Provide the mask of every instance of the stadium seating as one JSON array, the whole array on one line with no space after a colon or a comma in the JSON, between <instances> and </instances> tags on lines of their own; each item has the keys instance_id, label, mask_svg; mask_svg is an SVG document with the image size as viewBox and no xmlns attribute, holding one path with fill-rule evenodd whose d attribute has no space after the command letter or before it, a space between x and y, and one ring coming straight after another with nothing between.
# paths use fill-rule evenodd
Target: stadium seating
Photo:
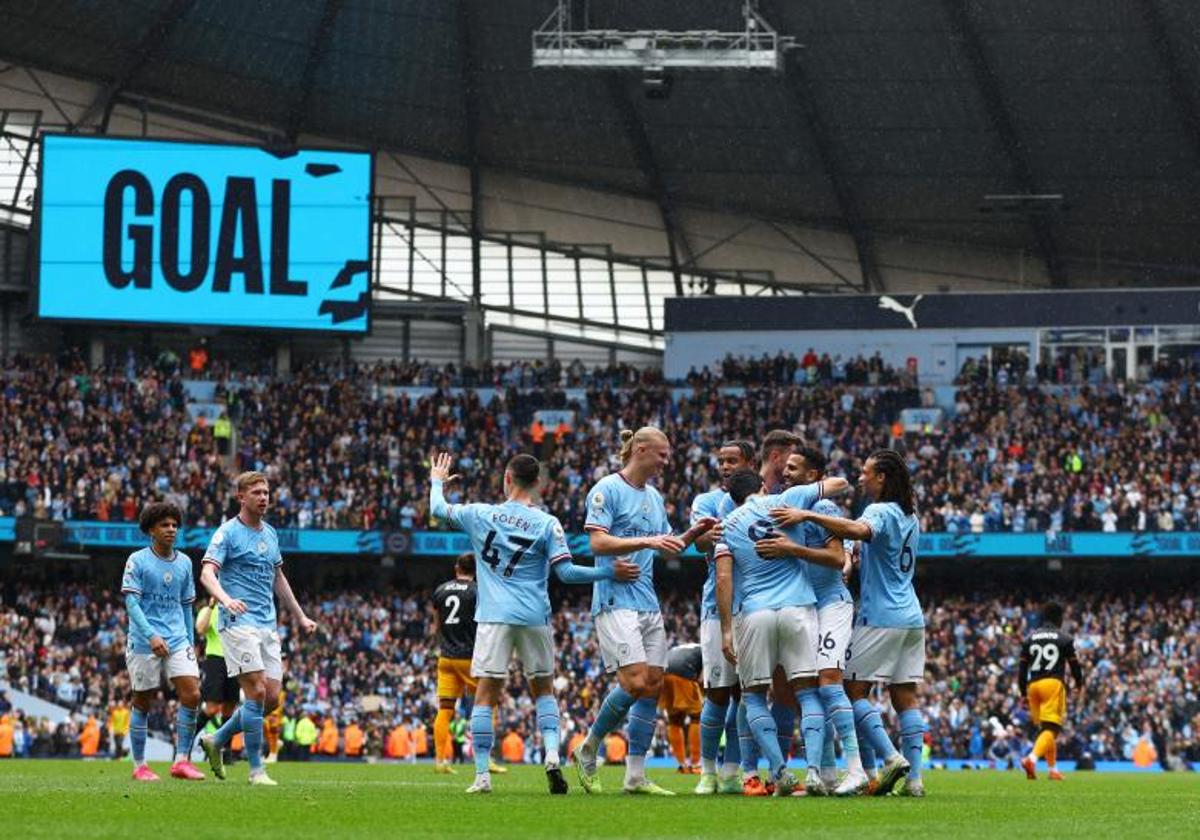
<instances>
[{"instance_id":1,"label":"stadium seating","mask_svg":"<svg viewBox=\"0 0 1200 840\"><path fill-rule=\"evenodd\" d=\"M208 420L187 411L189 380L174 357L89 371L78 359L19 358L4 372L0 416L4 418L0 472L0 514L132 522L141 501L158 496L181 504L188 524L215 526L232 508L228 476L241 469L262 468L275 486L275 524L303 528L427 527L428 458L437 448L455 451L463 479L454 492L490 499L500 494L498 465L519 449L536 451L550 466L544 501L570 531L582 526L584 492L595 479L614 468L618 428L650 422L661 426L675 442L675 458L660 484L673 520L685 522L691 497L715 483L714 447L728 437L758 438L771 427L793 428L830 453L833 469L853 476L867 451L890 443L900 410L931 404L933 395L875 360L832 360L814 355L814 364L792 358L727 361L720 374L695 372L689 385L662 384L654 373L623 366L588 371L576 363L490 365L478 370L402 363L343 369L311 364L287 379L234 370L218 361L206 373L219 377L211 393L238 426L237 450L223 457ZM1200 476L1194 472L1200 435L1192 372L1166 363L1151 372L1164 378L1141 384L1054 385L1031 382L1028 369L971 367L955 397L955 410L936 432L906 436L926 531L1200 531ZM537 409L575 409L574 428L536 434L530 427ZM1076 365L1040 365L1038 373L1071 381Z\"/></svg>"}]
</instances>

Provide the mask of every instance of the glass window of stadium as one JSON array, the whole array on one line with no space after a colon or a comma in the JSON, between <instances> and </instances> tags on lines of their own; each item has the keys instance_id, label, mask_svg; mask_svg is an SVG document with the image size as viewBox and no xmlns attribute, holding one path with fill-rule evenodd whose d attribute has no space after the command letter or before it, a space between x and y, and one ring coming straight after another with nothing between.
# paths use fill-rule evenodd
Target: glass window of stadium
<instances>
[{"instance_id":1,"label":"glass window of stadium","mask_svg":"<svg viewBox=\"0 0 1200 840\"><path fill-rule=\"evenodd\" d=\"M1039 375L1044 381L1072 384L1095 383L1105 380L1147 381L1164 374L1164 369L1173 367L1193 370L1200 366L1200 326L1150 327L1122 327L1043 330L1040 336Z\"/></svg>"},{"instance_id":2,"label":"glass window of stadium","mask_svg":"<svg viewBox=\"0 0 1200 840\"><path fill-rule=\"evenodd\" d=\"M995 378L999 376L1013 382L1023 380L1030 368L1030 346L1026 343L1005 343L1003 344L957 344L955 350L960 379Z\"/></svg>"}]
</instances>

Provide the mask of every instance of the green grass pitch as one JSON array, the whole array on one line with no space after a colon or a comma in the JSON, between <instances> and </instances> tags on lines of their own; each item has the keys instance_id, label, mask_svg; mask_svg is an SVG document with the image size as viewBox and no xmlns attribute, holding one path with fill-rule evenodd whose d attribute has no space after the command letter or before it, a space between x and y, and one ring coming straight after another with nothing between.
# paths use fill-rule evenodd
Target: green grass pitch
<instances>
[{"instance_id":1,"label":"green grass pitch","mask_svg":"<svg viewBox=\"0 0 1200 840\"><path fill-rule=\"evenodd\" d=\"M166 765L154 767L165 778L158 785L133 783L128 762L6 761L0 764L0 810L6 838L117 837L125 838L284 837L293 840L310 837L549 838L761 838L810 836L887 837L910 840L932 837L990 837L1053 840L1062 837L1200 837L1200 782L1194 774L1070 774L1065 783L1029 782L1018 772L928 772L926 799L758 799L690 796L696 777L660 770L650 776L681 795L675 798L630 797L620 793L621 770L602 769L605 794L591 797L579 790L572 768L565 768L573 789L567 797L549 797L540 769L527 767L494 778L495 793L488 797L468 797L462 792L472 778L465 767L454 777L434 776L430 765L277 764L269 770L281 786L273 789L248 787L244 762L231 768L228 781L189 783L166 778Z\"/></svg>"}]
</instances>

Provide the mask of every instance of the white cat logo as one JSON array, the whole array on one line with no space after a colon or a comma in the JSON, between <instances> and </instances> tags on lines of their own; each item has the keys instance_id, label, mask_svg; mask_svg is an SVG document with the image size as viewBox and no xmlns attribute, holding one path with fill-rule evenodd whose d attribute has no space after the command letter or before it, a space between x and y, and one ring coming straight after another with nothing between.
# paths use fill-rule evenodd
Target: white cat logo
<instances>
[{"instance_id":1,"label":"white cat logo","mask_svg":"<svg viewBox=\"0 0 1200 840\"><path fill-rule=\"evenodd\" d=\"M905 316L915 330L919 327L914 315L914 311L918 303L923 299L924 295L920 294L915 297L910 305L906 307L894 298L887 295L880 296L878 303L879 308L896 312Z\"/></svg>"}]
</instances>

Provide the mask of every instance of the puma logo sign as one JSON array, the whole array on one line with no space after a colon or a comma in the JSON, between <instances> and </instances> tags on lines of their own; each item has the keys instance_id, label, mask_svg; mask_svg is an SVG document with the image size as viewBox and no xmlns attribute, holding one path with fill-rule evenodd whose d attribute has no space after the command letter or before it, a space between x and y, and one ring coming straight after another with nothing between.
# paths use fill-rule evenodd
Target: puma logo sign
<instances>
[{"instance_id":1,"label":"puma logo sign","mask_svg":"<svg viewBox=\"0 0 1200 840\"><path fill-rule=\"evenodd\" d=\"M914 315L914 311L918 303L923 299L924 295L920 294L915 297L910 305L906 307L894 298L887 295L880 296L878 304L879 308L896 312L904 315L914 329L919 327Z\"/></svg>"}]
</instances>

